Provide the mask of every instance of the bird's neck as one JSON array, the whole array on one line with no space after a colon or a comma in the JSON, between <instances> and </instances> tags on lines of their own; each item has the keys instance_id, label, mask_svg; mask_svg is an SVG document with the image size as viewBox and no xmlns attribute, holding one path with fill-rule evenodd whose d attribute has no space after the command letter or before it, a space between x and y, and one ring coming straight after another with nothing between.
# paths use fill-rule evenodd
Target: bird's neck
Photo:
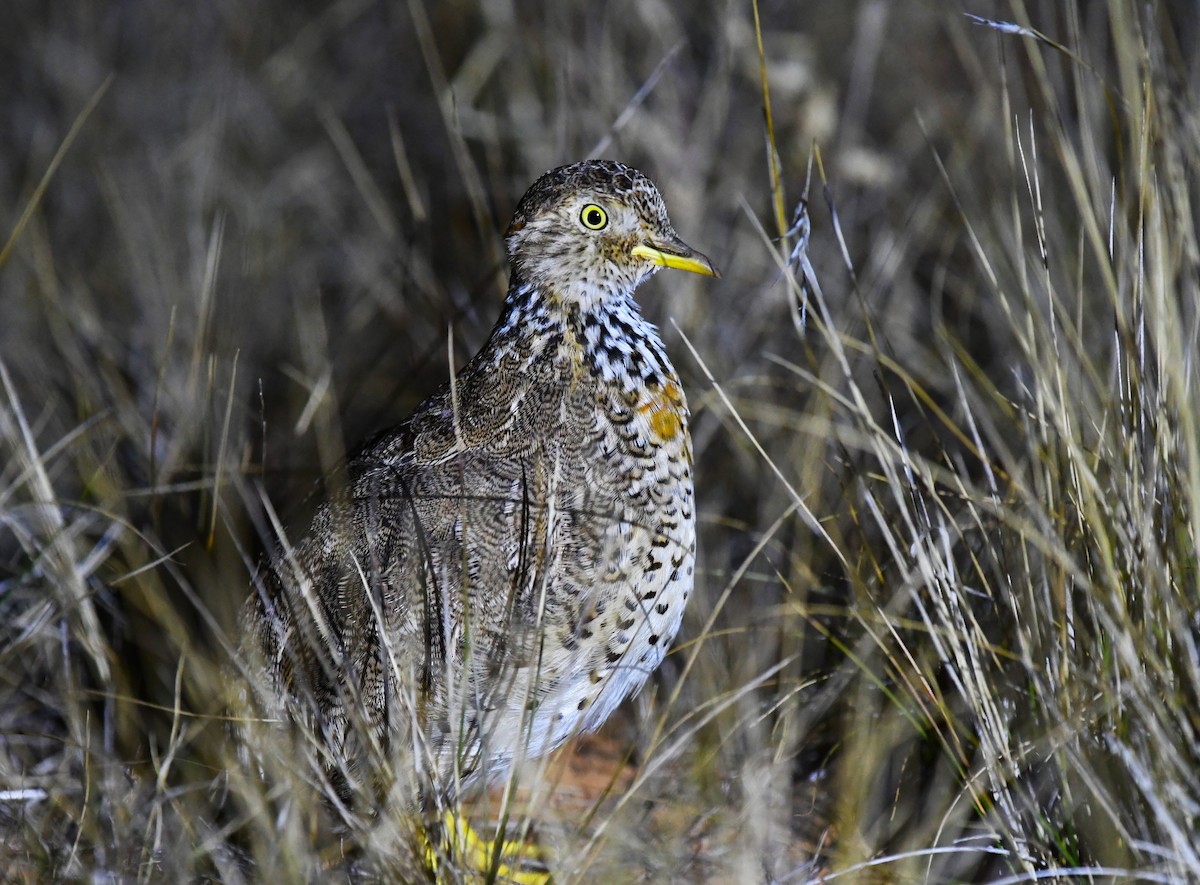
<instances>
[{"instance_id":1,"label":"bird's neck","mask_svg":"<svg viewBox=\"0 0 1200 885\"><path fill-rule=\"evenodd\" d=\"M495 360L516 354L525 365L560 363L566 368L584 370L599 382L631 390L647 385L658 386L677 379L656 327L645 319L630 293L595 301L585 307L540 291L528 283L514 279L507 296L504 310L492 334L488 347Z\"/></svg>"}]
</instances>

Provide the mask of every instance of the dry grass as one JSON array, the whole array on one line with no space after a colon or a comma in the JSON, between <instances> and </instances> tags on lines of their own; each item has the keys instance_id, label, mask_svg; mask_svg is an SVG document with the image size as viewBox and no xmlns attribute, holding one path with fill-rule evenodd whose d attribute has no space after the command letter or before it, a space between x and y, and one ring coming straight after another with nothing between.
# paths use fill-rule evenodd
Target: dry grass
<instances>
[{"instance_id":1,"label":"dry grass","mask_svg":"<svg viewBox=\"0 0 1200 885\"><path fill-rule=\"evenodd\" d=\"M230 637L276 512L300 526L319 477L332 475L346 445L403 416L446 375L446 328L460 364L486 337L503 291L500 231L522 190L544 168L598 153L641 166L661 185L678 230L725 271L716 286L659 277L640 298L663 327L693 404L703 572L677 650L605 742L613 785L586 792L585 810L547 795L557 777L526 773L509 832L532 820L560 881L1006 881L1200 878L1200 582L1197 577L1200 447L1198 177L1197 26L1187 4L983 4L969 11L1017 24L1002 32L935 4L761 4L761 35L777 155L764 150L763 79L752 8L729 3L491 4L199 5L17 4L0 33L0 555L0 868L15 881L269 881L420 878L413 819L398 812L352 846L328 832L303 737L246 716ZM801 197L814 143L808 273L776 228ZM495 814L498 800L474 796L476 820Z\"/></svg>"}]
</instances>

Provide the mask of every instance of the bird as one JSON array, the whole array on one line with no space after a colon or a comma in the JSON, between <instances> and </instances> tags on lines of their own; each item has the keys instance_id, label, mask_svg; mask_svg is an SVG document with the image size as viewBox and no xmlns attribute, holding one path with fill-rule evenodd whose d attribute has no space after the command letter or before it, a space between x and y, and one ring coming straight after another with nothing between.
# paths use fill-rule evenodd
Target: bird
<instances>
[{"instance_id":1,"label":"bird","mask_svg":"<svg viewBox=\"0 0 1200 885\"><path fill-rule=\"evenodd\" d=\"M554 168L537 179L520 200L505 235L510 281L500 317L482 348L400 424L367 442L347 460L344 486L317 509L306 535L281 547L256 584L243 617L271 691L293 715L304 718L348 779L361 783L369 748L395 760L425 797L452 797L476 783L496 781L520 761L540 757L580 732L595 729L656 670L676 636L695 581L696 515L688 402L662 340L633 297L638 286L664 267L718 278L715 265L676 234L659 190L645 174L620 162L594 159Z\"/></svg>"}]
</instances>

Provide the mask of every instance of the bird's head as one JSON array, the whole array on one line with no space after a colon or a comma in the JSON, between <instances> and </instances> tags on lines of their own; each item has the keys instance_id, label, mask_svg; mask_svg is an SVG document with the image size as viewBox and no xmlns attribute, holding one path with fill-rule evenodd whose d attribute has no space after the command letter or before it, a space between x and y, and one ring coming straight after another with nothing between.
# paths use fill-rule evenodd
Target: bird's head
<instances>
[{"instance_id":1,"label":"bird's head","mask_svg":"<svg viewBox=\"0 0 1200 885\"><path fill-rule=\"evenodd\" d=\"M589 160L548 171L532 185L521 200L506 235L508 254L516 277L540 291L546 297L561 299L587 312L610 298L627 298L636 286L663 266L717 277L718 273L708 258L688 246L678 236L668 218L662 195L650 179L637 170L614 161Z\"/></svg>"}]
</instances>

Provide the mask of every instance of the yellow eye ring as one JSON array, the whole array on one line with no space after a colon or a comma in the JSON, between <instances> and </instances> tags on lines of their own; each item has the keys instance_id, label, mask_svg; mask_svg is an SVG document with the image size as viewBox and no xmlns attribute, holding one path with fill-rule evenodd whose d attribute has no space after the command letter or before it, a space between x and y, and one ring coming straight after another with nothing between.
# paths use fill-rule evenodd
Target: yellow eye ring
<instances>
[{"instance_id":1,"label":"yellow eye ring","mask_svg":"<svg viewBox=\"0 0 1200 885\"><path fill-rule=\"evenodd\" d=\"M608 216L606 211L600 206L596 204L589 204L583 207L580 216L580 220L583 225L590 230L600 230L607 226L608 222Z\"/></svg>"}]
</instances>

